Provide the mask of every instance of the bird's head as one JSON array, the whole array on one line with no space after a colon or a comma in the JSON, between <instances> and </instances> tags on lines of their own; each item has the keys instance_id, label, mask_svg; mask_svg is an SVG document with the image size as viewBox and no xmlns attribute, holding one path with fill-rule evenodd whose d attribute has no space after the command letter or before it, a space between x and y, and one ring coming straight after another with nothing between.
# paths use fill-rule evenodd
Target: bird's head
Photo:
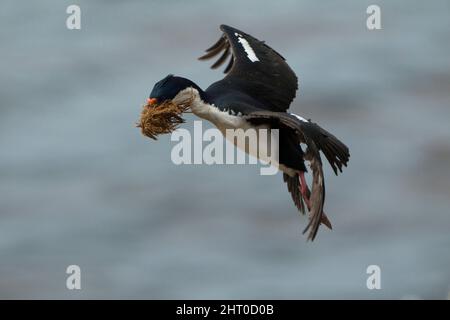
<instances>
[{"instance_id":1,"label":"bird's head","mask_svg":"<svg viewBox=\"0 0 450 320\"><path fill-rule=\"evenodd\" d=\"M188 112L194 102L199 96L203 99L205 94L195 83L185 78L169 75L156 83L141 113L141 116L137 126L141 128L142 133L150 138L155 139L159 135L173 132L184 120L181 113Z\"/></svg>"},{"instance_id":2,"label":"bird's head","mask_svg":"<svg viewBox=\"0 0 450 320\"><path fill-rule=\"evenodd\" d=\"M193 82L188 79L180 77L175 76L170 74L155 84L151 92L147 101L147 106L157 106L162 103L167 101L178 100L182 100L187 97L182 97L182 95L192 95L192 91L185 90L191 88L196 89L201 96L204 92Z\"/></svg>"}]
</instances>

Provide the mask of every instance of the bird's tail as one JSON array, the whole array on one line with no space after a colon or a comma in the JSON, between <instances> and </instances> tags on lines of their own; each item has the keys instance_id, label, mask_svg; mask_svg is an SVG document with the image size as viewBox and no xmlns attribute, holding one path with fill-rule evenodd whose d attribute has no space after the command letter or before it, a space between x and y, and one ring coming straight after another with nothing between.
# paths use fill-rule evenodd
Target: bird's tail
<instances>
[{"instance_id":1,"label":"bird's tail","mask_svg":"<svg viewBox=\"0 0 450 320\"><path fill-rule=\"evenodd\" d=\"M336 175L338 174L338 171L342 172L343 166L347 166L350 156L348 147L337 138L326 130L315 124L310 124L317 128L320 134L319 138L316 136L311 137L315 142L319 150L322 151Z\"/></svg>"}]
</instances>

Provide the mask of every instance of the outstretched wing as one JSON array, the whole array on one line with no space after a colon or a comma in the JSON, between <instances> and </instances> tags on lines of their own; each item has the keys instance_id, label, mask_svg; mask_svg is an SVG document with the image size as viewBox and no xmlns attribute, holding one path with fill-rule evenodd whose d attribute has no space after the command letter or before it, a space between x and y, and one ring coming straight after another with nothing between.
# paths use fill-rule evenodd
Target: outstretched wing
<instances>
[{"instance_id":1,"label":"outstretched wing","mask_svg":"<svg viewBox=\"0 0 450 320\"><path fill-rule=\"evenodd\" d=\"M211 86L221 86L225 85L231 89L235 88L245 92L253 98L259 101L274 111L286 111L292 101L295 97L298 86L297 77L281 55L264 43L249 35L241 31L226 25L221 25L220 28L223 33L219 40L212 46L206 50L206 54L198 59L203 60L210 59L221 54L217 61L211 66L214 69L220 66L229 58L229 61L224 71L227 75L224 79Z\"/></svg>"},{"instance_id":2,"label":"outstretched wing","mask_svg":"<svg viewBox=\"0 0 450 320\"><path fill-rule=\"evenodd\" d=\"M323 209L325 198L325 184L321 158L319 150L323 152L336 174L338 169L342 172L342 166L346 166L349 159L349 152L347 147L335 137L317 125L299 117L288 113L284 113L267 111L256 111L244 116L246 120L256 125L264 123L270 123L271 127L280 128L288 128L295 131L298 142L306 144L307 148L304 156L305 160L309 161L312 172L312 187L309 198L311 205L309 219L309 223L303 232L309 231L308 239L314 240L321 222L323 222L327 225L330 223L323 213ZM294 202L300 211L304 212L304 205L298 191L298 176L290 177L284 175L284 179L288 184L288 188L293 198Z\"/></svg>"}]
</instances>

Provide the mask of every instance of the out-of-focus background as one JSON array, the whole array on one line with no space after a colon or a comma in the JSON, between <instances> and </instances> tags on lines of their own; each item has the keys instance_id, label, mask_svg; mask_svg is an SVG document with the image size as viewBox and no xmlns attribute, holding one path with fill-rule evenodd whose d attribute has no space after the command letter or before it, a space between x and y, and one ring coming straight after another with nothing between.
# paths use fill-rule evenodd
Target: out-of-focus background
<instances>
[{"instance_id":1,"label":"out-of-focus background","mask_svg":"<svg viewBox=\"0 0 450 320\"><path fill-rule=\"evenodd\" d=\"M449 1L375 1L381 8L382 30L369 31L366 27L366 8L374 1L132 1L76 1L81 8L81 30L66 29L66 8L72 1L47 1L31 2L7 0L0 5L0 298L328 298L398 299L411 298L448 298L450 287L450 29ZM173 143L168 135L155 142L142 136L134 125L153 84L169 73L188 77L204 88L224 75L195 59L220 36L218 25L226 22L266 42L282 54L299 76L301 88L291 110L322 125L344 141L351 149L351 162L338 178L326 167L327 198L326 209L335 230L321 229L316 241L309 244L301 233L308 220L297 213L280 175L259 176L259 166L239 165L174 165L169 158ZM66 266L73 264L81 266L82 290L66 290ZM381 267L381 290L366 289L366 267L374 264ZM190 128L194 118L189 116L185 128Z\"/></svg>"}]
</instances>

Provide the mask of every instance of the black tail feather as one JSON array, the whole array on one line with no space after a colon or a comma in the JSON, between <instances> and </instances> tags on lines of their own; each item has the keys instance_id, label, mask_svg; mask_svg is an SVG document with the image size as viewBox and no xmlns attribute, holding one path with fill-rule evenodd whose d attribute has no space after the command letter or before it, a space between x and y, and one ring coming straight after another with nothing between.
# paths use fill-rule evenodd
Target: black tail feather
<instances>
[{"instance_id":1,"label":"black tail feather","mask_svg":"<svg viewBox=\"0 0 450 320\"><path fill-rule=\"evenodd\" d=\"M347 166L350 156L348 147L333 135L325 130L319 127L321 136L317 139L314 139L318 147L324 154L331 166L336 175L338 175L338 170L342 173L343 166Z\"/></svg>"}]
</instances>

